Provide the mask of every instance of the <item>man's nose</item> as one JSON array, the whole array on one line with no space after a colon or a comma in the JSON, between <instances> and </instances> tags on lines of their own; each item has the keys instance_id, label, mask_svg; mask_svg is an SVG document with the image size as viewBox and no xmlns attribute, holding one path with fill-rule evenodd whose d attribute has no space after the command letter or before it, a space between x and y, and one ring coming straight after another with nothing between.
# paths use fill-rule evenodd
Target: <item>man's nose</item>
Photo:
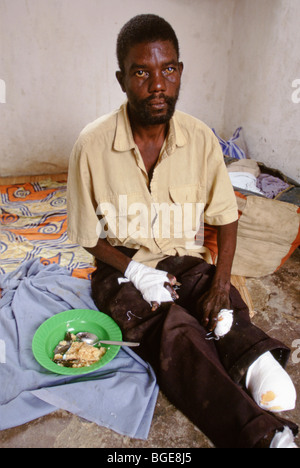
<instances>
[{"instance_id":1,"label":"man's nose","mask_svg":"<svg viewBox=\"0 0 300 468\"><path fill-rule=\"evenodd\" d=\"M149 93L161 92L166 90L165 78L164 77L161 73L162 72L158 72L153 74L150 76L149 84L149 88L148 89Z\"/></svg>"}]
</instances>

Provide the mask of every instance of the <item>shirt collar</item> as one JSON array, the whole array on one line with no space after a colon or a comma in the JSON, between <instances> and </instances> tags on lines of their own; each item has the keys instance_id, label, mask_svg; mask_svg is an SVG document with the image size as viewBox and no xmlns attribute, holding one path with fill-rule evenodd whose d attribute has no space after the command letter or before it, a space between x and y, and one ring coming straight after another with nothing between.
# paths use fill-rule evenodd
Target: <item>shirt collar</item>
<instances>
[{"instance_id":1,"label":"shirt collar","mask_svg":"<svg viewBox=\"0 0 300 468\"><path fill-rule=\"evenodd\" d=\"M117 114L116 132L114 142L114 149L121 152L130 150L135 148L135 144L129 119L127 109L127 105L128 101L126 101L120 108ZM170 128L167 136L166 145L166 150L168 154L171 154L175 151L176 147L181 147L185 145L187 141L179 122L177 116L176 110L170 122Z\"/></svg>"}]
</instances>

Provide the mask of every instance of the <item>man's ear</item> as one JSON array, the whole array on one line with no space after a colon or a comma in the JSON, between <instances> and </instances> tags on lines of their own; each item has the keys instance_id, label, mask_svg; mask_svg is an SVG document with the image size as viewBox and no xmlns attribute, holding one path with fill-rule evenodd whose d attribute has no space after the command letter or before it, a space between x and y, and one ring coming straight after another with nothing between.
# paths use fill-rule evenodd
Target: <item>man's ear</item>
<instances>
[{"instance_id":1,"label":"man's ear","mask_svg":"<svg viewBox=\"0 0 300 468\"><path fill-rule=\"evenodd\" d=\"M123 77L123 73L119 70L120 71L116 71L116 77L120 85L123 92L127 92L125 90Z\"/></svg>"},{"instance_id":2,"label":"man's ear","mask_svg":"<svg viewBox=\"0 0 300 468\"><path fill-rule=\"evenodd\" d=\"M183 62L179 62L179 69L180 75L181 77L184 67L184 66Z\"/></svg>"}]
</instances>

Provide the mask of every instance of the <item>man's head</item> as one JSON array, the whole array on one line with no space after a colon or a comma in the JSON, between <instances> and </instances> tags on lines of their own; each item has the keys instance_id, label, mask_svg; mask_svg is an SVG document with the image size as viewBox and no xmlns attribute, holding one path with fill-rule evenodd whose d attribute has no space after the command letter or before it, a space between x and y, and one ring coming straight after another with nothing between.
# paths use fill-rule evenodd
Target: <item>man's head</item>
<instances>
[{"instance_id":1,"label":"man's head","mask_svg":"<svg viewBox=\"0 0 300 468\"><path fill-rule=\"evenodd\" d=\"M177 54L177 58L179 61L179 45L177 37L171 25L161 17L151 14L145 14L136 16L127 22L122 28L118 36L117 43L117 57L120 70L124 73L124 62L131 47L137 44L145 42L168 41L172 43Z\"/></svg>"},{"instance_id":2,"label":"man's head","mask_svg":"<svg viewBox=\"0 0 300 468\"><path fill-rule=\"evenodd\" d=\"M120 69L116 74L123 91L127 94L129 105L130 116L143 125L151 125L167 123L173 115L179 94L181 73L184 65L179 62L179 51L178 40L172 27L163 19L155 15L139 15L130 20L122 29L119 34L117 44L117 53Z\"/></svg>"}]
</instances>

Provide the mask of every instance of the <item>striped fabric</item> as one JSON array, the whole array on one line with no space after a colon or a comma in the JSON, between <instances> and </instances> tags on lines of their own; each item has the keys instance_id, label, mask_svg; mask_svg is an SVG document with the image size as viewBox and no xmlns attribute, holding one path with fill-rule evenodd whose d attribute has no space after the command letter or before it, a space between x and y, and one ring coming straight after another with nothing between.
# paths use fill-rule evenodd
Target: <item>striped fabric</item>
<instances>
[{"instance_id":1,"label":"striped fabric","mask_svg":"<svg viewBox=\"0 0 300 468\"><path fill-rule=\"evenodd\" d=\"M212 129L212 130L218 139L220 143L223 153L224 156L228 156L237 159L246 159L246 156L244 152L235 142L240 136L240 133L242 129L242 127L238 127L240 128L237 128L232 137L227 141L223 139L216 133L215 129Z\"/></svg>"}]
</instances>

